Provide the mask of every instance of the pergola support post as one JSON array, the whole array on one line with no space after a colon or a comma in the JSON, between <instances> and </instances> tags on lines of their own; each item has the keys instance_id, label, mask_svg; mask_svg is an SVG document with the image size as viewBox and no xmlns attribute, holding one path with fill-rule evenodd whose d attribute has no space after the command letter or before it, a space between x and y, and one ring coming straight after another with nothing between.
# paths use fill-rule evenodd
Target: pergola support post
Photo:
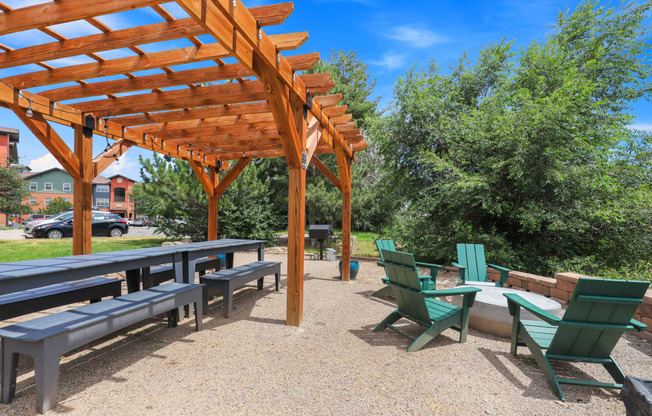
<instances>
[{"instance_id":1,"label":"pergola support post","mask_svg":"<svg viewBox=\"0 0 652 416\"><path fill-rule=\"evenodd\" d=\"M300 167L289 167L288 221L288 254L287 287L287 309L286 313L287 325L298 326L302 323L303 317L303 296L304 274L304 247L306 170Z\"/></svg>"},{"instance_id":2,"label":"pergola support post","mask_svg":"<svg viewBox=\"0 0 652 416\"><path fill-rule=\"evenodd\" d=\"M218 236L218 206L219 196L213 191L213 196L209 195L208 210L208 231L207 240L216 240ZM210 178L210 182L215 190L219 182L219 176L214 166L209 167Z\"/></svg>"},{"instance_id":3,"label":"pergola support post","mask_svg":"<svg viewBox=\"0 0 652 416\"><path fill-rule=\"evenodd\" d=\"M84 135L82 126L74 125L74 152L80 162L80 168L81 176L74 178L73 195L73 255L91 254L91 242L92 234L92 191L93 169L92 142L92 136L89 138Z\"/></svg>"},{"instance_id":4,"label":"pergola support post","mask_svg":"<svg viewBox=\"0 0 652 416\"><path fill-rule=\"evenodd\" d=\"M339 170L342 195L342 281L350 281L351 234L351 159L343 150L340 146L336 146L335 151Z\"/></svg>"}]
</instances>

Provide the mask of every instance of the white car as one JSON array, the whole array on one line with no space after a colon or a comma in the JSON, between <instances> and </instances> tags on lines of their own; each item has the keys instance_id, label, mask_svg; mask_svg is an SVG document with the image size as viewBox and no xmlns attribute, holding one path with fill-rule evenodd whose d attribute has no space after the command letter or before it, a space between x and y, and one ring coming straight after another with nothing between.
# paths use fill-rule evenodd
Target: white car
<instances>
[{"instance_id":1,"label":"white car","mask_svg":"<svg viewBox=\"0 0 652 416\"><path fill-rule=\"evenodd\" d=\"M38 225L61 221L61 220L68 219L67 217L72 218L73 213L70 211L68 212L61 213L51 218L43 218L25 222L23 224L23 228L24 234L31 236L33 228Z\"/></svg>"}]
</instances>

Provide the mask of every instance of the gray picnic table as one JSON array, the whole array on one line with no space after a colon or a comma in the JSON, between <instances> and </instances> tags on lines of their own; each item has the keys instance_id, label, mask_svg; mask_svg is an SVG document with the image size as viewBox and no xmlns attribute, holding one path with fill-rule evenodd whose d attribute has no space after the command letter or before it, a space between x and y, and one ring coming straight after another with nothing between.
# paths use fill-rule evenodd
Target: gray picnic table
<instances>
[{"instance_id":1,"label":"gray picnic table","mask_svg":"<svg viewBox=\"0 0 652 416\"><path fill-rule=\"evenodd\" d=\"M195 283L194 273L195 261L202 257L220 254L226 254L226 268L232 267L234 252L254 249L258 250L258 259L263 261L265 240L221 239L194 243L91 254L4 263L0 263L0 294L4 286L10 286L14 292L80 279L124 271L127 271L127 284L130 292L137 290L140 269L167 263L174 264L175 282Z\"/></svg>"}]
</instances>

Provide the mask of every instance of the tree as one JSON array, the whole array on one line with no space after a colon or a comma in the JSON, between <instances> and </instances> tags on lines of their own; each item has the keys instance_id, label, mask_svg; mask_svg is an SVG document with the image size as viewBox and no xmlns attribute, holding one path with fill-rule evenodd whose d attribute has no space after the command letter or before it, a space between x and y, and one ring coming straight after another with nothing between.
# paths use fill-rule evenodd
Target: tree
<instances>
[{"instance_id":1,"label":"tree","mask_svg":"<svg viewBox=\"0 0 652 416\"><path fill-rule=\"evenodd\" d=\"M343 97L340 105L348 105L348 111L357 122L357 126L361 128L367 128L369 123L376 115L378 102L380 98L370 99L370 97L376 84L376 79L372 80L368 71L368 65L363 63L356 55L356 51L347 51L341 50L337 51L331 50L329 63L321 60L306 73L323 73L330 72L335 84L329 94L336 94L341 93Z\"/></svg>"},{"instance_id":2,"label":"tree","mask_svg":"<svg viewBox=\"0 0 652 416\"><path fill-rule=\"evenodd\" d=\"M162 157L154 154L152 160L140 157L142 182L132 186L132 197L135 203L151 219L158 218L158 227L156 232L175 238L189 237L196 241L205 240L207 236L208 198L194 173L187 162L166 156ZM277 218L269 208L268 188L257 178L258 168L253 161L240 175L229 188L220 200L219 228L222 235L231 238L267 239L271 244L275 243L275 232L277 225Z\"/></svg>"},{"instance_id":3,"label":"tree","mask_svg":"<svg viewBox=\"0 0 652 416\"><path fill-rule=\"evenodd\" d=\"M413 68L396 83L392 111L374 127L373 133L380 139L386 169L391 172L396 197L405 201L394 231L411 251L443 261L454 258L455 242L485 242L494 262L548 275L560 269L580 269L586 272L629 264L652 252L649 230L652 226L652 193L649 180L652 169L649 138L635 135L628 127L632 119L628 106L632 100L651 97L651 66L646 58L650 29L646 23L652 3L622 5L619 9L599 7L596 1L580 4L574 12L561 13L552 32L544 42L534 42L516 52L509 41L484 48L474 64L465 55L450 73L443 72L434 60L426 69Z\"/></svg>"},{"instance_id":4,"label":"tree","mask_svg":"<svg viewBox=\"0 0 652 416\"><path fill-rule=\"evenodd\" d=\"M329 94L341 93L343 97L340 105L348 105L348 111L366 136L369 146L364 152L358 153L357 161L352 170L352 225L354 229L365 231L379 230L390 221L393 204L386 197L384 171L381 170L381 156L372 138L367 133L377 116L377 107L379 98L374 99L370 98L376 83L368 72L368 65L362 63L354 51L340 51L331 51L329 63L321 60L308 72L313 73L330 72L335 84ZM329 223L336 224L341 215L342 195L313 165L307 173L306 202L306 216L309 223ZM320 158L331 171L337 172L337 163L334 155L321 155Z\"/></svg>"},{"instance_id":5,"label":"tree","mask_svg":"<svg viewBox=\"0 0 652 416\"><path fill-rule=\"evenodd\" d=\"M68 201L61 197L56 197L52 199L50 204L38 210L38 213L42 214L53 215L57 214L64 211L68 211L73 205Z\"/></svg>"},{"instance_id":6,"label":"tree","mask_svg":"<svg viewBox=\"0 0 652 416\"><path fill-rule=\"evenodd\" d=\"M29 193L25 190L24 181L17 172L10 167L0 165L0 213L4 213L6 216L5 226L8 224L8 218L9 214L21 214L31 212L31 208L22 204L22 202L25 198L29 197Z\"/></svg>"}]
</instances>

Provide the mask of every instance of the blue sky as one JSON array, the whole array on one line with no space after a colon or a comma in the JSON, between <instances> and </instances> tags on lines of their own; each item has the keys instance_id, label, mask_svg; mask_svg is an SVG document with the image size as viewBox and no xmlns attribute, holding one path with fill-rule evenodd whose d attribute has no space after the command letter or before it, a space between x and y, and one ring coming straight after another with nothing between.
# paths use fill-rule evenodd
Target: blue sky
<instances>
[{"instance_id":1,"label":"blue sky","mask_svg":"<svg viewBox=\"0 0 652 416\"><path fill-rule=\"evenodd\" d=\"M391 103L392 84L414 64L425 65L434 58L444 66L455 63L462 53L467 52L472 59L482 47L503 39L514 40L517 46L543 39L548 34L559 10L574 9L579 2L574 0L525 2L517 0L476 1L444 0L414 1L366 0L299 0L294 2L294 13L280 26L264 28L268 34L307 31L311 38L297 51L287 51L285 55L319 52L326 60L332 49L355 50L362 61L369 65L369 73L378 80L374 95L381 97L381 108ZM20 129L19 155L22 163L29 165L35 170L42 170L54 166L57 162L11 111L0 108L0 126ZM147 9L100 17L101 21L115 30L160 21L160 17ZM107 176L118 172L137 179L139 175L138 155L149 157L151 153L137 148L133 148L102 174ZM16 48L53 41L36 30L27 34L0 36L0 43ZM634 103L635 127L652 131L652 104L644 102ZM59 25L55 28L68 37L76 37L98 33L96 29L84 23ZM190 45L186 40L175 41L142 46L148 52ZM30 65L17 69L0 69L0 78L27 71L35 71L39 68ZM45 0L4 0L11 8L40 3ZM55 125L56 130L72 148L72 129ZM83 58L72 58L52 63L58 66L89 62ZM163 5L178 18L185 17L184 13L173 3ZM106 145L105 139L96 136L94 143L94 154L99 153ZM129 50L99 54L106 58L114 58L129 55ZM277 1L243 0L248 7L276 3Z\"/></svg>"}]
</instances>

